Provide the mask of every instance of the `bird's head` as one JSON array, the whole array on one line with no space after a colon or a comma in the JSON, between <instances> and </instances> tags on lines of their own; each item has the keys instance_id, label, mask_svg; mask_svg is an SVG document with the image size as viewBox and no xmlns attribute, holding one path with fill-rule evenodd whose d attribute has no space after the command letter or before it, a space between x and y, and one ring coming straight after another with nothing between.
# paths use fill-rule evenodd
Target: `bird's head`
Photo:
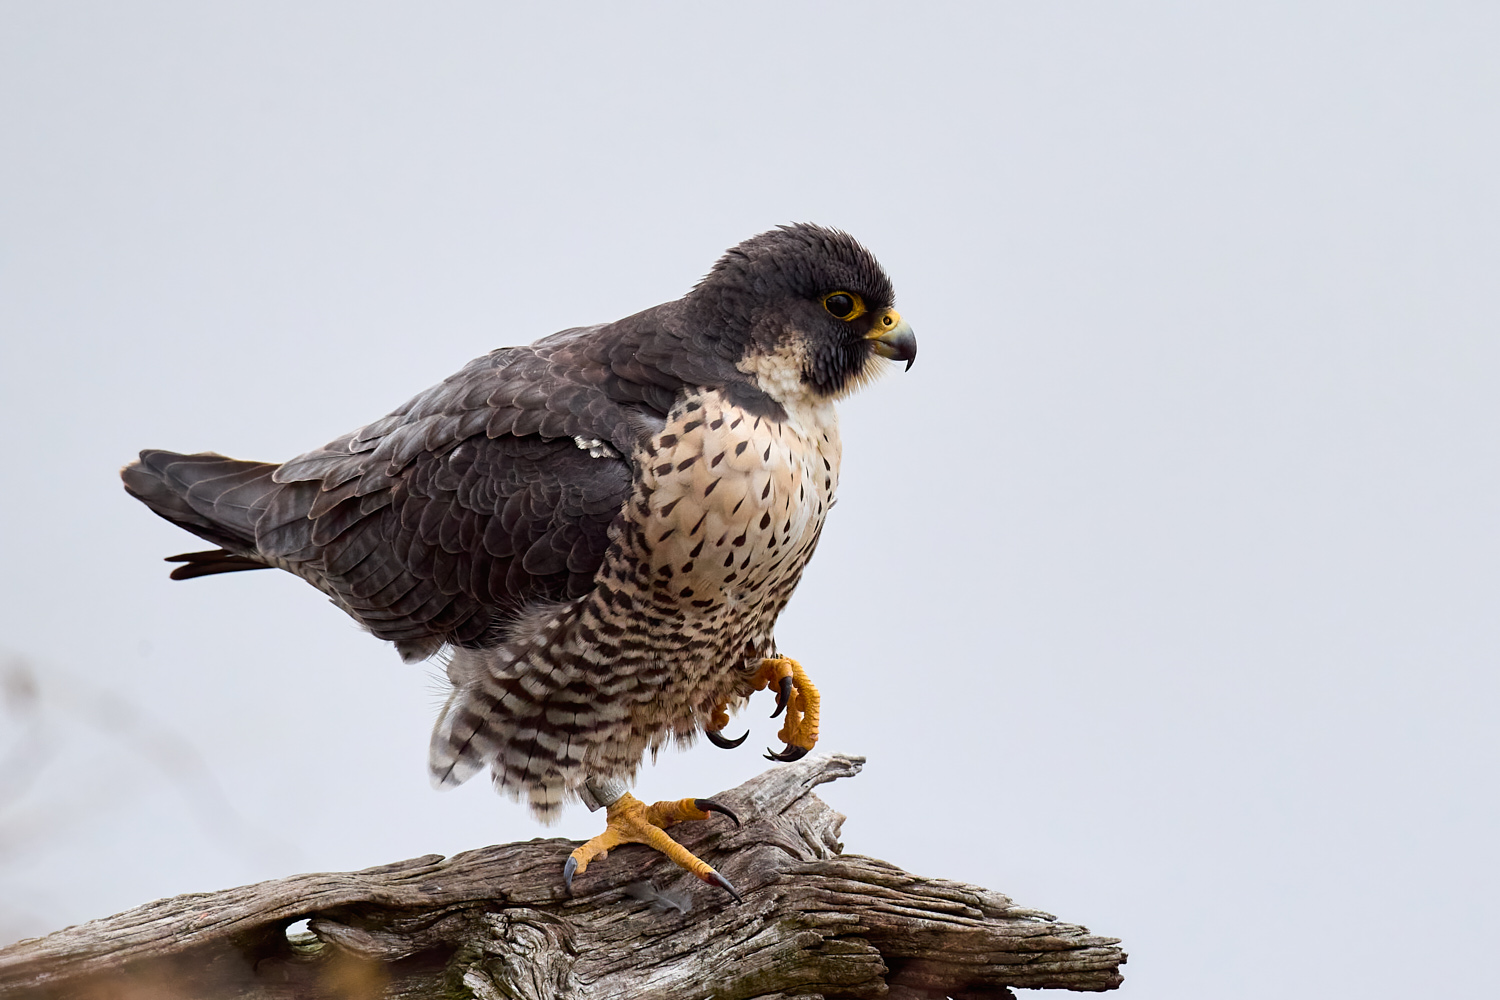
<instances>
[{"instance_id":1,"label":"bird's head","mask_svg":"<svg viewBox=\"0 0 1500 1000\"><path fill-rule=\"evenodd\" d=\"M854 390L885 367L882 358L905 362L908 369L917 354L914 333L893 307L894 291L890 280L872 254L846 233L810 224L787 225L751 238L726 252L684 302L716 331L719 348L769 395L785 404L797 398L837 398Z\"/></svg>"}]
</instances>

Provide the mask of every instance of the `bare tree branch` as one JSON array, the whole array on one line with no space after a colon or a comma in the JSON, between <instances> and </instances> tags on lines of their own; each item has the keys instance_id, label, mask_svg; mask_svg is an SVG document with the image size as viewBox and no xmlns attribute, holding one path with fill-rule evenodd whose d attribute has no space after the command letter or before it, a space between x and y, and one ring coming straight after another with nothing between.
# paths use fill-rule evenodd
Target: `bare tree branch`
<instances>
[{"instance_id":1,"label":"bare tree branch","mask_svg":"<svg viewBox=\"0 0 1500 1000\"><path fill-rule=\"evenodd\" d=\"M858 773L863 759L834 754L776 768L717 798L745 820L738 829L720 818L673 827L674 835L742 888L746 902L736 905L647 849L627 845L577 879L573 897L564 888L560 869L574 843L553 839L491 847L445 859L434 855L355 873L301 875L226 891L167 899L0 950L0 991L8 997L343 997L707 1000L886 996L900 999L1008 997L1008 986L1103 991L1121 984L1119 942L1014 903L999 893L956 882L915 876L876 859L839 853L842 818L811 792L819 784ZM657 881L650 891L637 884L649 876ZM287 930L306 918L307 933Z\"/></svg>"}]
</instances>

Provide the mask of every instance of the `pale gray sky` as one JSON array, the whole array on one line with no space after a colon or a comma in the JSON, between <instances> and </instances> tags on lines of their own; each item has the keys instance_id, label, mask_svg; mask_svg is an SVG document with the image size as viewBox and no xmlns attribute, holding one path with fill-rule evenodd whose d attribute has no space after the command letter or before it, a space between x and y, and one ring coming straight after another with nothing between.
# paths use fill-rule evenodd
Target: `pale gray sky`
<instances>
[{"instance_id":1,"label":"pale gray sky","mask_svg":"<svg viewBox=\"0 0 1500 1000\"><path fill-rule=\"evenodd\" d=\"M849 229L882 258L923 347L920 362L844 405L845 465L839 506L779 633L824 691L823 746L870 757L864 776L825 790L847 814L845 845L927 874L974 881L1126 941L1126 995L1175 998L1479 996L1494 989L1486 957L1500 934L1497 501L1500 376L1500 6L1473 3L603 4L502 11L495 5L46 3L0 8L0 650L32 665L40 693L14 692L0 716L0 936L14 939L174 893L547 835L589 836L598 820L577 806L550 832L477 780L455 793L431 792L423 768L436 687L295 579L267 572L172 584L160 557L199 545L122 493L115 470L143 446L281 460L367 422L487 349L626 314L684 293L725 247L782 221L809 220ZM639 782L647 798L713 793L758 771L777 727L756 702L745 748L669 754Z\"/></svg>"}]
</instances>

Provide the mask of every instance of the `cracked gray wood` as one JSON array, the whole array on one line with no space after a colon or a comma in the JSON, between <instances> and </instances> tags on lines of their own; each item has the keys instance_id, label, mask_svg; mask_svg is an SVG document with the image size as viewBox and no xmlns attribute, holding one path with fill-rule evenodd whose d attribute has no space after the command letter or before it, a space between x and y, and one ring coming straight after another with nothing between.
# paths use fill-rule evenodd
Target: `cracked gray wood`
<instances>
[{"instance_id":1,"label":"cracked gray wood","mask_svg":"<svg viewBox=\"0 0 1500 1000\"><path fill-rule=\"evenodd\" d=\"M1121 984L1119 941L1014 904L1000 893L956 882L913 875L877 859L840 853L841 817L812 792L818 784L857 774L864 759L832 754L776 767L715 798L740 815L741 828L722 817L672 827L673 836L730 878L746 897L739 906L642 846L624 846L577 878L570 897L560 871L575 843L554 838L485 848L447 858L432 855L353 873L306 874L219 892L172 897L0 950L0 995L30 998L426 998L472 997L478 1000L810 1000L815 997L970 998L1009 996L1009 987L1104 991ZM687 914L632 897L626 887L647 878L662 891L687 892L695 904ZM304 918L309 932L289 935L287 927Z\"/></svg>"}]
</instances>

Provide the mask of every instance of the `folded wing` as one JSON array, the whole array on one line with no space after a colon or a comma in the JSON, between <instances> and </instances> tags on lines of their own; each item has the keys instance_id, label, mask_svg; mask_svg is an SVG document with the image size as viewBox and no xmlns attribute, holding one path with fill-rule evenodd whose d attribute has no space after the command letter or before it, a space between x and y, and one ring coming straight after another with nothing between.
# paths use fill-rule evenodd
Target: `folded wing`
<instances>
[{"instance_id":1,"label":"folded wing","mask_svg":"<svg viewBox=\"0 0 1500 1000\"><path fill-rule=\"evenodd\" d=\"M177 579L274 565L311 581L377 636L395 641L408 658L427 656L445 643L479 647L497 642L522 607L537 600L565 600L588 591L608 545L608 531L632 488L631 455L669 407L676 388L670 378L639 379L630 365L611 365L610 354L631 355L596 337L596 327L551 336L533 346L493 351L382 419L281 465L149 450L122 472L128 490L162 516L222 548L178 557Z\"/></svg>"}]
</instances>

